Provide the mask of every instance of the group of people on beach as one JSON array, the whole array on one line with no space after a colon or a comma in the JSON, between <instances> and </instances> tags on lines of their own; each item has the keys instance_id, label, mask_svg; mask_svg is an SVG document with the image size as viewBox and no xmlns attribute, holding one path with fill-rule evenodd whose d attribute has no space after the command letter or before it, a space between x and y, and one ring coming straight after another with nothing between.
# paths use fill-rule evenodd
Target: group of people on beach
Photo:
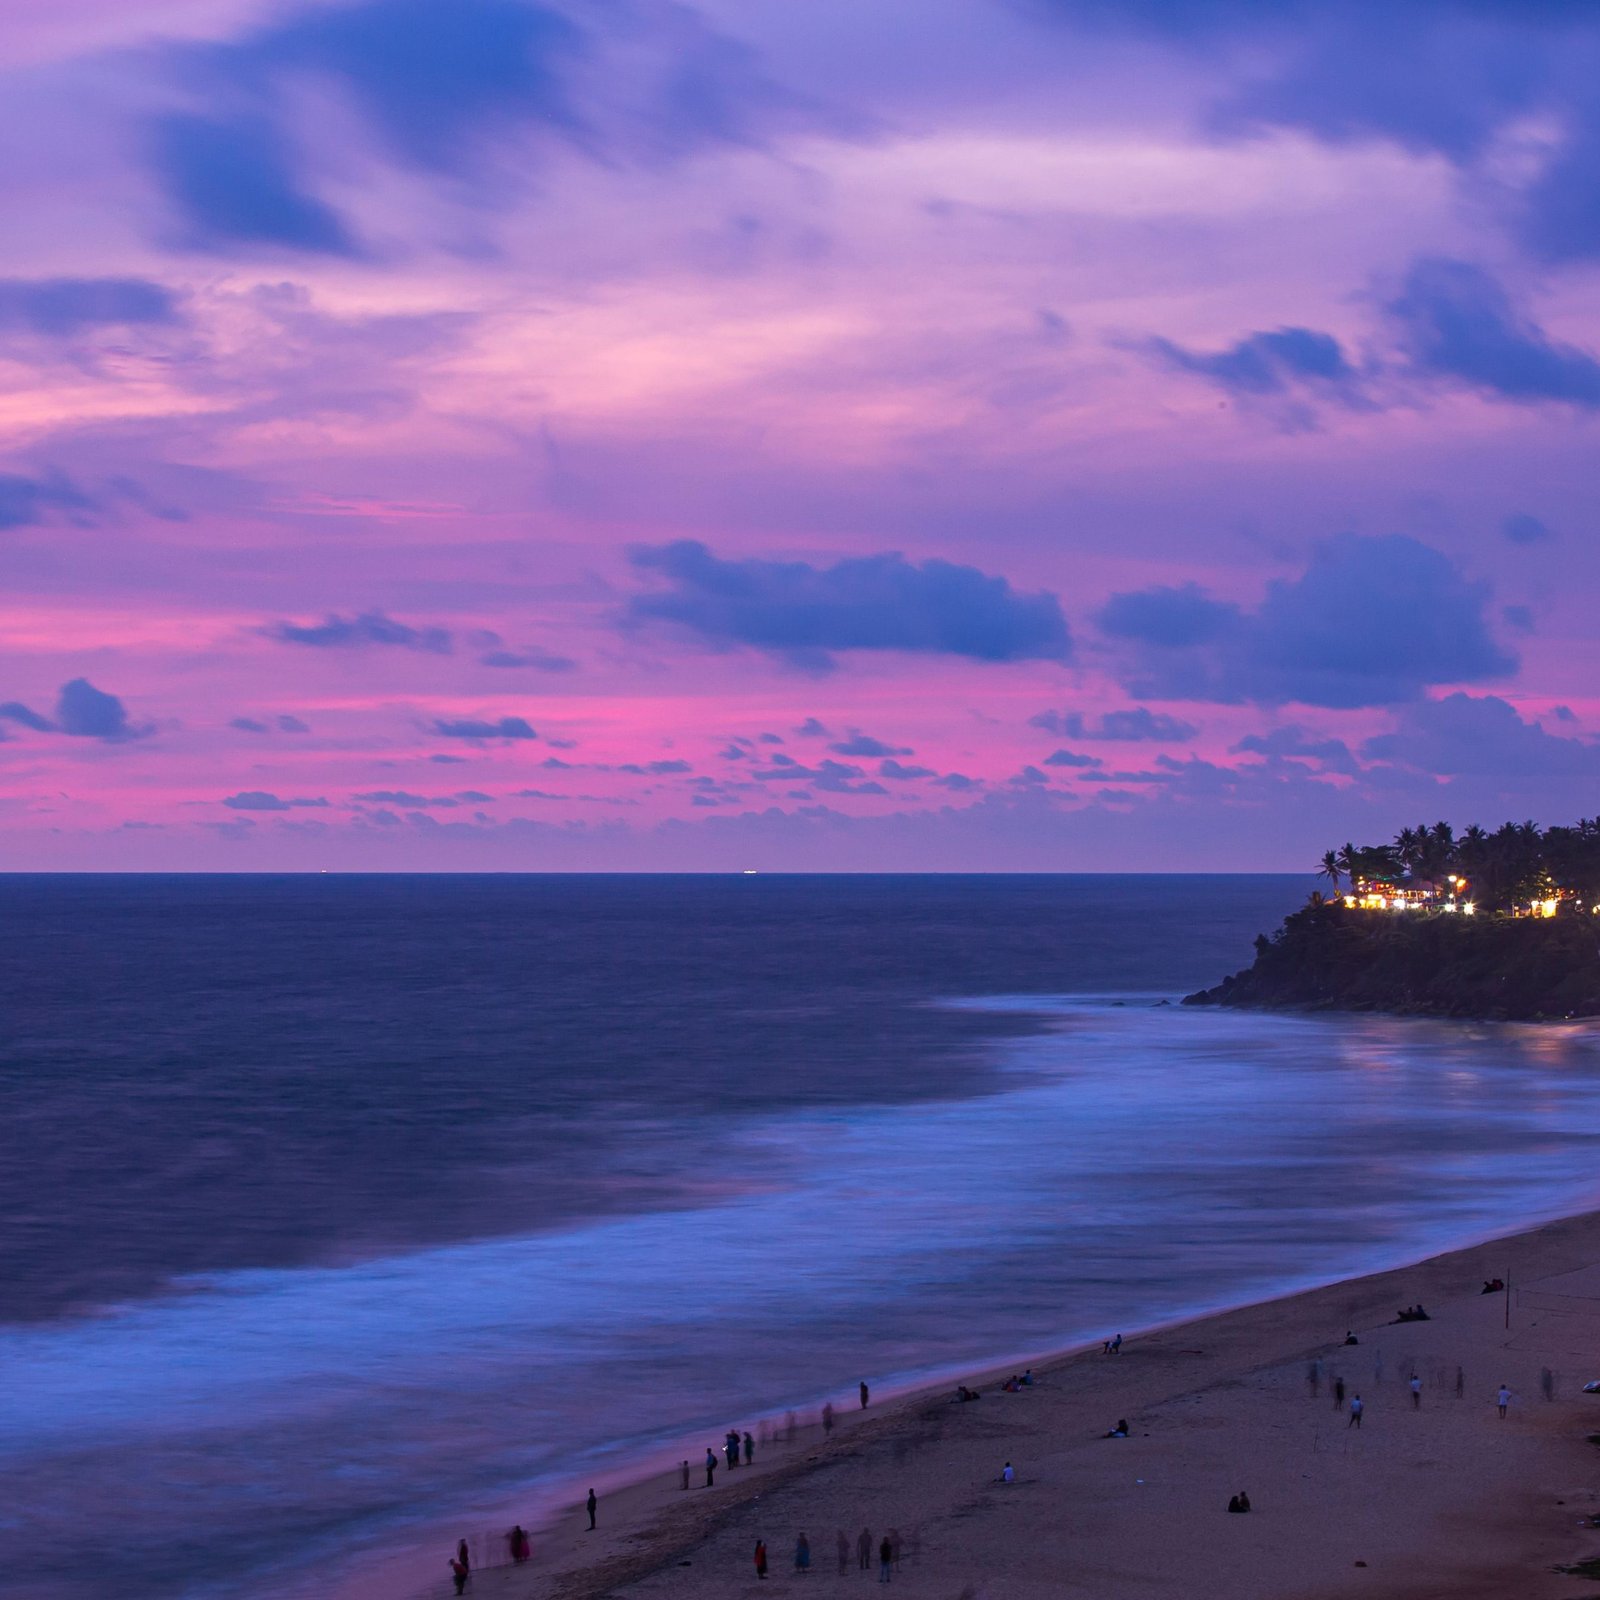
<instances>
[{"instance_id":1,"label":"group of people on beach","mask_svg":"<svg viewBox=\"0 0 1600 1600\"><path fill-rule=\"evenodd\" d=\"M853 1544L843 1529L838 1532L836 1544L839 1576L848 1574L853 1549L859 1571L870 1571L873 1554L873 1541L869 1530L864 1527ZM878 1542L879 1582L890 1582L901 1558L902 1542L897 1531L891 1530ZM796 1575L809 1574L812 1560L810 1545L806 1533L802 1530L797 1537L793 1558ZM769 1574L769 1557L765 1541L758 1538L755 1544L753 1558L757 1580L766 1580Z\"/></svg>"},{"instance_id":2,"label":"group of people on beach","mask_svg":"<svg viewBox=\"0 0 1600 1600\"><path fill-rule=\"evenodd\" d=\"M1002 1392L1011 1393L1021 1392L1024 1388L1034 1386L1036 1381L1030 1367L1021 1374L1009 1377L1000 1387ZM954 1394L954 1403L963 1403L982 1399L981 1392L962 1383Z\"/></svg>"},{"instance_id":3,"label":"group of people on beach","mask_svg":"<svg viewBox=\"0 0 1600 1600\"><path fill-rule=\"evenodd\" d=\"M1400 1309L1397 1313L1396 1321L1400 1323L1430 1321L1430 1317L1419 1301L1416 1305Z\"/></svg>"}]
</instances>

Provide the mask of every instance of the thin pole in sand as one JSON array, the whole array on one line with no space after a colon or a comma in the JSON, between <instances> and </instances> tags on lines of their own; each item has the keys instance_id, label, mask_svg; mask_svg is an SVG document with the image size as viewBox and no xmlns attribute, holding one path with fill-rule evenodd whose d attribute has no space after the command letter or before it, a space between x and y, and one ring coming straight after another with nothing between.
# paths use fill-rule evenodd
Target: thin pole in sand
<instances>
[{"instance_id":1,"label":"thin pole in sand","mask_svg":"<svg viewBox=\"0 0 1600 1600\"><path fill-rule=\"evenodd\" d=\"M1511 1302L1511 1278L1508 1271L1506 1278L1505 1299L1505 1328L1509 1330Z\"/></svg>"}]
</instances>

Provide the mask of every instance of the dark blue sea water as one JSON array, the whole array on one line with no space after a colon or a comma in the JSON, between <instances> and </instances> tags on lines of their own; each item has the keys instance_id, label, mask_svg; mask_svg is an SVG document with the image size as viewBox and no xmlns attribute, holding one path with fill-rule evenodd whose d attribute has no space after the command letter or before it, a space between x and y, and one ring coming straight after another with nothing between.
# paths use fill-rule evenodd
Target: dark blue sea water
<instances>
[{"instance_id":1,"label":"dark blue sea water","mask_svg":"<svg viewBox=\"0 0 1600 1600\"><path fill-rule=\"evenodd\" d=\"M849 1391L863 1374L881 1387L1389 1264L1595 1203L1600 1074L1589 1029L1219 1015L1158 1004L1248 961L1251 939L1304 897L1305 881L1270 877L494 878L0 878L0 1102L10 1155L0 1175L0 1595L261 1596L328 1588L342 1569L517 1509L526 1521L555 1489L691 1435ZM442 1559L429 1545L416 1589L436 1588Z\"/></svg>"}]
</instances>

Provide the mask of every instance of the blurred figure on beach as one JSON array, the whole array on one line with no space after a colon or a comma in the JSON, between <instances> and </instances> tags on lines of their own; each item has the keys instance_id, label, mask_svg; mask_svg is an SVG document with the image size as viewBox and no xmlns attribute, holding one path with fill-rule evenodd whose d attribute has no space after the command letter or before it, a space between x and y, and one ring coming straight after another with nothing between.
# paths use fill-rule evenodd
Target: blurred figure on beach
<instances>
[{"instance_id":1,"label":"blurred figure on beach","mask_svg":"<svg viewBox=\"0 0 1600 1600\"><path fill-rule=\"evenodd\" d=\"M470 1573L469 1567L463 1564L459 1557L452 1557L449 1562L456 1595L461 1596L464 1592Z\"/></svg>"},{"instance_id":2,"label":"blurred figure on beach","mask_svg":"<svg viewBox=\"0 0 1600 1600\"><path fill-rule=\"evenodd\" d=\"M1420 1375L1413 1373L1409 1381L1409 1386L1414 1410L1419 1410L1421 1402L1422 1382Z\"/></svg>"},{"instance_id":3,"label":"blurred figure on beach","mask_svg":"<svg viewBox=\"0 0 1600 1600\"><path fill-rule=\"evenodd\" d=\"M1464 1369L1458 1364L1455 1380L1455 1397L1459 1400L1464 1397L1465 1384Z\"/></svg>"},{"instance_id":4,"label":"blurred figure on beach","mask_svg":"<svg viewBox=\"0 0 1600 1600\"><path fill-rule=\"evenodd\" d=\"M834 1423L834 1409L830 1402L825 1402L822 1408L821 1417L822 1425L825 1435L831 1435Z\"/></svg>"},{"instance_id":5,"label":"blurred figure on beach","mask_svg":"<svg viewBox=\"0 0 1600 1600\"><path fill-rule=\"evenodd\" d=\"M456 1558L470 1576L471 1562L468 1544L465 1537L458 1542Z\"/></svg>"},{"instance_id":6,"label":"blurred figure on beach","mask_svg":"<svg viewBox=\"0 0 1600 1600\"><path fill-rule=\"evenodd\" d=\"M864 1571L870 1570L872 1543L869 1528L863 1527L858 1537L856 1546L859 1570Z\"/></svg>"},{"instance_id":7,"label":"blurred figure on beach","mask_svg":"<svg viewBox=\"0 0 1600 1600\"><path fill-rule=\"evenodd\" d=\"M797 1436L798 1424L796 1413L791 1409L787 1414L785 1424L785 1441L792 1444Z\"/></svg>"},{"instance_id":8,"label":"blurred figure on beach","mask_svg":"<svg viewBox=\"0 0 1600 1600\"><path fill-rule=\"evenodd\" d=\"M705 1457L706 1487L710 1489L714 1484L714 1476L717 1465L717 1458L713 1450L708 1446Z\"/></svg>"},{"instance_id":9,"label":"blurred figure on beach","mask_svg":"<svg viewBox=\"0 0 1600 1600\"><path fill-rule=\"evenodd\" d=\"M886 1535L880 1542L878 1554L880 1566L879 1582L884 1583L890 1582L892 1577L893 1548L889 1539Z\"/></svg>"},{"instance_id":10,"label":"blurred figure on beach","mask_svg":"<svg viewBox=\"0 0 1600 1600\"><path fill-rule=\"evenodd\" d=\"M869 1387L864 1379L859 1385L859 1392L860 1406L862 1410L867 1409L869 1402Z\"/></svg>"},{"instance_id":11,"label":"blurred figure on beach","mask_svg":"<svg viewBox=\"0 0 1600 1600\"><path fill-rule=\"evenodd\" d=\"M1511 1397L1511 1392L1508 1387L1502 1384L1497 1393L1496 1405L1499 1417L1503 1420L1507 1414L1507 1410Z\"/></svg>"},{"instance_id":12,"label":"blurred figure on beach","mask_svg":"<svg viewBox=\"0 0 1600 1600\"><path fill-rule=\"evenodd\" d=\"M811 1556L809 1543L803 1530L798 1537L795 1550L794 1562L797 1573L804 1574L810 1571Z\"/></svg>"},{"instance_id":13,"label":"blurred figure on beach","mask_svg":"<svg viewBox=\"0 0 1600 1600\"><path fill-rule=\"evenodd\" d=\"M838 1571L839 1576L846 1575L848 1571L851 1551L850 1539L842 1529L837 1532L836 1546Z\"/></svg>"},{"instance_id":14,"label":"blurred figure on beach","mask_svg":"<svg viewBox=\"0 0 1600 1600\"><path fill-rule=\"evenodd\" d=\"M1555 1375L1548 1366L1541 1369L1540 1381L1543 1398L1548 1402L1554 1401L1555 1383Z\"/></svg>"},{"instance_id":15,"label":"blurred figure on beach","mask_svg":"<svg viewBox=\"0 0 1600 1600\"><path fill-rule=\"evenodd\" d=\"M684 1459L681 1463L680 1472L680 1490L686 1491L689 1487L690 1477L690 1465L688 1460Z\"/></svg>"},{"instance_id":16,"label":"blurred figure on beach","mask_svg":"<svg viewBox=\"0 0 1600 1600\"><path fill-rule=\"evenodd\" d=\"M1346 1428L1361 1429L1364 1410L1364 1404L1359 1394L1352 1396L1349 1406L1349 1421Z\"/></svg>"},{"instance_id":17,"label":"blurred figure on beach","mask_svg":"<svg viewBox=\"0 0 1600 1600\"><path fill-rule=\"evenodd\" d=\"M1310 1397L1315 1399L1319 1396L1322 1371L1322 1364L1320 1359L1314 1359L1308 1364L1307 1375L1307 1380Z\"/></svg>"},{"instance_id":18,"label":"blurred figure on beach","mask_svg":"<svg viewBox=\"0 0 1600 1600\"><path fill-rule=\"evenodd\" d=\"M1334 1408L1341 1411L1344 1405L1346 1390L1343 1375L1335 1375L1332 1387Z\"/></svg>"},{"instance_id":19,"label":"blurred figure on beach","mask_svg":"<svg viewBox=\"0 0 1600 1600\"><path fill-rule=\"evenodd\" d=\"M526 1562L531 1554L531 1542L525 1530L519 1524L514 1526L508 1535L508 1546L511 1559L514 1563L520 1564Z\"/></svg>"},{"instance_id":20,"label":"blurred figure on beach","mask_svg":"<svg viewBox=\"0 0 1600 1600\"><path fill-rule=\"evenodd\" d=\"M768 1562L767 1551L764 1541L758 1539L755 1546L754 1555L754 1564L758 1580L765 1580L768 1574Z\"/></svg>"},{"instance_id":21,"label":"blurred figure on beach","mask_svg":"<svg viewBox=\"0 0 1600 1600\"><path fill-rule=\"evenodd\" d=\"M724 1436L724 1452L729 1468L734 1469L739 1465L740 1449L740 1437L738 1431L730 1429Z\"/></svg>"},{"instance_id":22,"label":"blurred figure on beach","mask_svg":"<svg viewBox=\"0 0 1600 1600\"><path fill-rule=\"evenodd\" d=\"M597 1496L592 1486L587 1493L586 1507L589 1519L589 1530L592 1531L596 1528Z\"/></svg>"},{"instance_id":23,"label":"blurred figure on beach","mask_svg":"<svg viewBox=\"0 0 1600 1600\"><path fill-rule=\"evenodd\" d=\"M754 1450L754 1441L750 1432L746 1431L743 1435L743 1443L744 1461L747 1466L753 1464Z\"/></svg>"}]
</instances>

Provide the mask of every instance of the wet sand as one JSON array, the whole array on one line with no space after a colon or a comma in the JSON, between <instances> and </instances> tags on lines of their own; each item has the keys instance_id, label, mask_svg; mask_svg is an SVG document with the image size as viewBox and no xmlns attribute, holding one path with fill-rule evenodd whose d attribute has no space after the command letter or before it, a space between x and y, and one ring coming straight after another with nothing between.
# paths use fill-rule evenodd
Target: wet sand
<instances>
[{"instance_id":1,"label":"wet sand","mask_svg":"<svg viewBox=\"0 0 1600 1600\"><path fill-rule=\"evenodd\" d=\"M483 1600L717 1597L779 1588L834 1589L878 1582L876 1542L895 1529L903 1550L892 1583L909 1597L1270 1600L1491 1600L1569 1600L1600 1592L1600 1582L1553 1569L1600 1556L1600 1468L1600 1397L1579 1392L1600 1370L1600 1212L1400 1268L1129 1338L1118 1356L1083 1350L1033 1364L1038 1384L1017 1394L999 1390L1007 1371L969 1377L984 1399L956 1405L952 1384L859 1411L854 1392L841 1395L831 1438L814 1424L705 1489L702 1469L683 1493L676 1470L604 1494L594 1534L579 1504L536 1534L534 1561L476 1572L469 1592ZM1359 1431L1332 1399L1335 1375L1367 1404ZM865 1525L875 1547L871 1572L858 1571L853 1544ZM1421 1300L1432 1321L1393 1325L1396 1308ZM758 1537L767 1543L772 1577L758 1584L751 1557ZM812 1548L811 1571L795 1572L795 1542L803 1530ZM1243 1488L1253 1503L1249 1516L1228 1515L1228 1497ZM839 1575L835 1541L842 1530L853 1545L847 1572ZM1510 1279L1509 1330L1507 1296L1481 1294L1484 1279ZM1504 1421L1494 1405L1502 1381L1514 1392ZM1132 1423L1129 1439L1101 1437L1121 1417ZM1414 1407L1407 1380L1414 1370L1424 1380L1420 1407ZM1556 1373L1555 1399L1543 1397L1542 1369ZM681 1449L696 1463L711 1439ZM1008 1459L1017 1482L998 1481ZM1313 1395L1310 1363L1323 1364Z\"/></svg>"}]
</instances>

